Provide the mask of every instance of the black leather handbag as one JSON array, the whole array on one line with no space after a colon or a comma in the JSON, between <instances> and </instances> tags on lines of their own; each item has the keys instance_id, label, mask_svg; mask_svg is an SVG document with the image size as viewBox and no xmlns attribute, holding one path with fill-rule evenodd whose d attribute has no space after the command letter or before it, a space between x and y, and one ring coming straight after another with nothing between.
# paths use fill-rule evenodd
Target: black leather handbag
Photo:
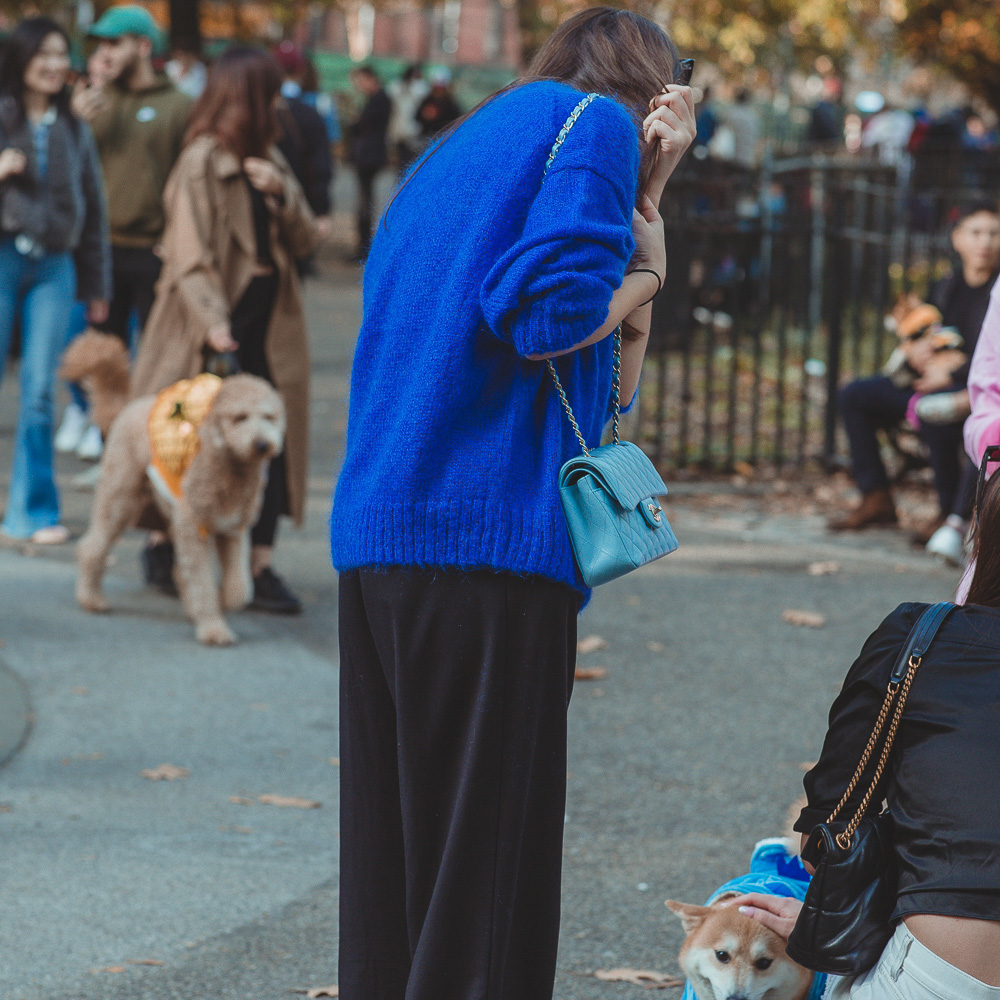
<instances>
[{"instance_id":1,"label":"black leather handbag","mask_svg":"<svg viewBox=\"0 0 1000 1000\"><path fill-rule=\"evenodd\" d=\"M887 810L874 818L864 817L888 761L914 676L939 628L956 605L945 601L928 607L911 630L890 679L884 701L865 750L848 787L827 821L814 827L801 856L816 868L798 918L786 945L788 957L811 971L857 976L875 965L891 936L890 919L895 906L897 882L892 841L892 818ZM889 724L871 783L849 823L836 823L837 816L848 802L874 755L887 720Z\"/></svg>"}]
</instances>

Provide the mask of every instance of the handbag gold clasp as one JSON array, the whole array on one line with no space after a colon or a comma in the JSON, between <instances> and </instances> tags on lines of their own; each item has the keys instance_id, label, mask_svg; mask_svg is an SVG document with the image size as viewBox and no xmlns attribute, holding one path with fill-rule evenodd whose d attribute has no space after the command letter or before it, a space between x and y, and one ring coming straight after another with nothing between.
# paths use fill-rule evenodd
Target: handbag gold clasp
<instances>
[{"instance_id":1,"label":"handbag gold clasp","mask_svg":"<svg viewBox=\"0 0 1000 1000\"><path fill-rule=\"evenodd\" d=\"M655 522L661 522L662 507L654 501L649 501L647 505L647 509L652 516Z\"/></svg>"}]
</instances>

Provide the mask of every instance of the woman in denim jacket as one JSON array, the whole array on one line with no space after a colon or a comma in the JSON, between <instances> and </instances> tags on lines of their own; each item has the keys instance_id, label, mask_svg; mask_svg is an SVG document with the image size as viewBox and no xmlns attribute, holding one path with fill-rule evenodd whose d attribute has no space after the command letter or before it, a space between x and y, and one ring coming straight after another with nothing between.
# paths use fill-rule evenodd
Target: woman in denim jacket
<instances>
[{"instance_id":1,"label":"woman in denim jacket","mask_svg":"<svg viewBox=\"0 0 1000 1000\"><path fill-rule=\"evenodd\" d=\"M8 497L1 529L8 537L43 544L64 543L70 535L60 521L58 496L54 480L52 437L55 373L76 298L87 302L90 322L104 321L110 290L110 255L102 176L93 137L88 126L72 117L68 104L69 42L64 30L46 17L23 20L7 41L0 70L0 365L7 357L15 321L20 318L22 352L20 369L21 399Z\"/></svg>"}]
</instances>

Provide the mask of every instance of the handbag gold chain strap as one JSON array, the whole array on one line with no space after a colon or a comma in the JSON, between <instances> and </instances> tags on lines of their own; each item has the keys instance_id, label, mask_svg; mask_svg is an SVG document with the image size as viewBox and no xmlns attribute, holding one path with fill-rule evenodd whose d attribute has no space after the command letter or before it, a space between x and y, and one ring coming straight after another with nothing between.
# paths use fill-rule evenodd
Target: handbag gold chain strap
<instances>
[{"instance_id":1,"label":"handbag gold chain strap","mask_svg":"<svg viewBox=\"0 0 1000 1000\"><path fill-rule=\"evenodd\" d=\"M614 331L613 380L612 386L614 406L612 432L614 445L620 444L619 428L620 412L621 343L621 330L620 326ZM584 455L589 457L590 453L573 411L552 360L547 360L546 364L553 380L561 401Z\"/></svg>"},{"instance_id":2,"label":"handbag gold chain strap","mask_svg":"<svg viewBox=\"0 0 1000 1000\"><path fill-rule=\"evenodd\" d=\"M826 822L831 824L847 802L860 780L878 742L879 737L898 693L898 697L877 767L870 786L853 817L842 832L836 834L835 841L842 850L846 850L868 807L888 761L909 692L916 672L923 658L910 655L907 672L901 684L891 681L870 738L856 770L841 799Z\"/></svg>"}]
</instances>

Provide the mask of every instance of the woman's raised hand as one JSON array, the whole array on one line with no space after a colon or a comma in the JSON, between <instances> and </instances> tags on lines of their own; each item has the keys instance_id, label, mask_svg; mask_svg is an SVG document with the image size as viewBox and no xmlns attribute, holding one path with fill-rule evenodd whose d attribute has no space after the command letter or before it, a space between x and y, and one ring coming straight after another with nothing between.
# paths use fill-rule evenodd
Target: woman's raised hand
<instances>
[{"instance_id":1,"label":"woman's raised hand","mask_svg":"<svg viewBox=\"0 0 1000 1000\"><path fill-rule=\"evenodd\" d=\"M696 118L691 87L671 84L649 101L649 113L643 122L643 134L648 146L658 142L658 159L650 185L650 192L657 202L663 187L696 135Z\"/></svg>"},{"instance_id":2,"label":"woman's raised hand","mask_svg":"<svg viewBox=\"0 0 1000 1000\"><path fill-rule=\"evenodd\" d=\"M655 271L661 282L664 280L666 265L663 221L650 197L644 194L639 209L633 209L632 232L636 249L628 269L647 268Z\"/></svg>"},{"instance_id":3,"label":"woman's raised hand","mask_svg":"<svg viewBox=\"0 0 1000 1000\"><path fill-rule=\"evenodd\" d=\"M27 166L27 159L25 155L21 150L11 147L9 147L0 152L0 182L7 180L9 177L23 173Z\"/></svg>"},{"instance_id":4,"label":"woman's raised hand","mask_svg":"<svg viewBox=\"0 0 1000 1000\"><path fill-rule=\"evenodd\" d=\"M243 162L243 168L251 185L259 191L265 194L280 195L284 192L285 186L284 176L279 168L269 160L257 157L247 157Z\"/></svg>"}]
</instances>

